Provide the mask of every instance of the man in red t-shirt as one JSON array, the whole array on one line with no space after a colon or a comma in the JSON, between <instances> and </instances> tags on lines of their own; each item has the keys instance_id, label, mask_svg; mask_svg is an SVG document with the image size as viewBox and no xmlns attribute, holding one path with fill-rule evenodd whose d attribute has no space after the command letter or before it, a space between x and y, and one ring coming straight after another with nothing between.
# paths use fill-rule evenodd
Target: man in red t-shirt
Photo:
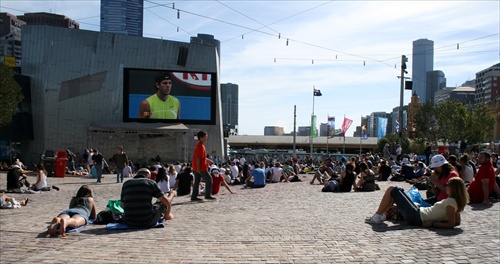
<instances>
[{"instance_id":1,"label":"man in red t-shirt","mask_svg":"<svg viewBox=\"0 0 500 264\"><path fill-rule=\"evenodd\" d=\"M478 163L481 165L477 173L474 177L471 183L468 188L468 192L470 197L470 203L481 203L488 205L490 205L489 195L494 189L497 194L500 194L500 191L496 182L494 168L491 162L490 154L487 152L481 152L478 157Z\"/></svg>"},{"instance_id":2,"label":"man in red t-shirt","mask_svg":"<svg viewBox=\"0 0 500 264\"><path fill-rule=\"evenodd\" d=\"M208 172L208 165L212 165L213 161L207 158L206 151L204 144L208 141L208 136L207 132L203 131L199 131L197 134L198 141L195 147L192 159L192 169L194 173L195 178L192 195L191 197L191 201L204 201L197 197L199 192L199 187L202 176L205 182L205 187L207 191L205 193L205 199L211 200L215 200L215 198L211 196L212 184L212 179Z\"/></svg>"},{"instance_id":3,"label":"man in red t-shirt","mask_svg":"<svg viewBox=\"0 0 500 264\"><path fill-rule=\"evenodd\" d=\"M231 189L227 183L224 178L224 175L220 173L220 171L216 166L212 166L210 170L210 172L212 179L213 183L212 186L212 194L218 194L220 190L221 185L224 185L228 191L232 194L234 194L234 193Z\"/></svg>"}]
</instances>

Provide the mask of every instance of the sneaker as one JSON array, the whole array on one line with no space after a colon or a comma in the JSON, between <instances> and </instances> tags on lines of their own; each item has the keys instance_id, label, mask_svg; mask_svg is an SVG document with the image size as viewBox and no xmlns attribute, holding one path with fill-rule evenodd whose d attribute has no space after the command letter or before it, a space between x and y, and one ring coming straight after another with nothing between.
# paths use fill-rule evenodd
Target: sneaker
<instances>
[{"instance_id":1,"label":"sneaker","mask_svg":"<svg viewBox=\"0 0 500 264\"><path fill-rule=\"evenodd\" d=\"M374 214L372 217L368 217L365 219L365 223L374 224L379 224L383 222L386 218L385 215Z\"/></svg>"},{"instance_id":2,"label":"sneaker","mask_svg":"<svg viewBox=\"0 0 500 264\"><path fill-rule=\"evenodd\" d=\"M191 201L194 202L203 202L203 199L199 198L192 198Z\"/></svg>"},{"instance_id":3,"label":"sneaker","mask_svg":"<svg viewBox=\"0 0 500 264\"><path fill-rule=\"evenodd\" d=\"M211 196L207 197L205 197L205 199L210 200L216 200L216 198Z\"/></svg>"}]
</instances>

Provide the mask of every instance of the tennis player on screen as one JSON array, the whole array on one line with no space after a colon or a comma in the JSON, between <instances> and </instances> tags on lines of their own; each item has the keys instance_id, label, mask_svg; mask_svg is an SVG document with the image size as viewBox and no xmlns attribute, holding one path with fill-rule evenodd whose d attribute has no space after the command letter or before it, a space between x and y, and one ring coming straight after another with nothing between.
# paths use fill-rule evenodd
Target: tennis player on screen
<instances>
[{"instance_id":1,"label":"tennis player on screen","mask_svg":"<svg viewBox=\"0 0 500 264\"><path fill-rule=\"evenodd\" d=\"M171 75L167 72L159 72L156 76L155 81L156 93L141 102L139 109L138 118L161 119L180 119L180 101L176 98L170 94L172 87Z\"/></svg>"}]
</instances>

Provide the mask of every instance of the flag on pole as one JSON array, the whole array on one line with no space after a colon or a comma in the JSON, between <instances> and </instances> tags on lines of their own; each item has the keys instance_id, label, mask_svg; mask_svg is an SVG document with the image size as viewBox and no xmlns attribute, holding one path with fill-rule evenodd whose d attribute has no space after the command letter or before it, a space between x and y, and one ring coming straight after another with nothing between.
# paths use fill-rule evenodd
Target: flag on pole
<instances>
[{"instance_id":1,"label":"flag on pole","mask_svg":"<svg viewBox=\"0 0 500 264\"><path fill-rule=\"evenodd\" d=\"M320 90L316 89L314 89L313 95L316 96L322 96L322 94Z\"/></svg>"},{"instance_id":2,"label":"flag on pole","mask_svg":"<svg viewBox=\"0 0 500 264\"><path fill-rule=\"evenodd\" d=\"M367 127L368 119L365 117L361 117L361 139L367 139L368 137L367 131Z\"/></svg>"},{"instance_id":3,"label":"flag on pole","mask_svg":"<svg viewBox=\"0 0 500 264\"><path fill-rule=\"evenodd\" d=\"M316 138L317 137L316 128L316 116L314 115L312 116L311 117L311 121L310 134L312 138Z\"/></svg>"},{"instance_id":4,"label":"flag on pole","mask_svg":"<svg viewBox=\"0 0 500 264\"><path fill-rule=\"evenodd\" d=\"M353 121L354 120L349 119L345 117L344 118L342 126L342 133L344 136L345 139L345 134L347 130L348 130L351 125Z\"/></svg>"},{"instance_id":5,"label":"flag on pole","mask_svg":"<svg viewBox=\"0 0 500 264\"><path fill-rule=\"evenodd\" d=\"M335 117L332 117L328 116L327 129L327 135L328 137L332 137L334 136L335 124Z\"/></svg>"},{"instance_id":6,"label":"flag on pole","mask_svg":"<svg viewBox=\"0 0 500 264\"><path fill-rule=\"evenodd\" d=\"M384 118L380 117L378 119L378 139L380 139L386 135L387 124L388 118Z\"/></svg>"}]
</instances>

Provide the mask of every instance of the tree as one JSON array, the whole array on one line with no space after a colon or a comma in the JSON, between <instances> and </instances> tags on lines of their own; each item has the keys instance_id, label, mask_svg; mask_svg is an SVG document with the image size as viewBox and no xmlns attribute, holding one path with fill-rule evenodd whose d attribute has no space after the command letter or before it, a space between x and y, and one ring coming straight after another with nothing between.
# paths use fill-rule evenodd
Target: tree
<instances>
[{"instance_id":1,"label":"tree","mask_svg":"<svg viewBox=\"0 0 500 264\"><path fill-rule=\"evenodd\" d=\"M468 144L473 144L482 143L488 141L489 133L493 128L495 124L495 117L490 110L490 106L483 104L476 104L467 107L467 116L465 120L464 131L464 138L468 140Z\"/></svg>"},{"instance_id":2,"label":"tree","mask_svg":"<svg viewBox=\"0 0 500 264\"><path fill-rule=\"evenodd\" d=\"M394 133L390 133L383 137L379 140L377 144L377 148L378 152L383 152L383 149L386 143L398 142L399 139L398 134ZM410 142L408 138L404 137L402 139L402 153L409 153Z\"/></svg>"},{"instance_id":3,"label":"tree","mask_svg":"<svg viewBox=\"0 0 500 264\"><path fill-rule=\"evenodd\" d=\"M436 108L434 103L430 102L427 102L422 105L414 115L412 131L410 136L415 139L422 139L422 140L435 143L437 140L437 135L436 116L435 118L436 112Z\"/></svg>"},{"instance_id":4,"label":"tree","mask_svg":"<svg viewBox=\"0 0 500 264\"><path fill-rule=\"evenodd\" d=\"M449 142L456 141L464 138L464 132L465 122L467 114L466 108L464 104L458 101L453 100L449 100L437 104L436 107L437 134L437 139L443 141L445 144Z\"/></svg>"},{"instance_id":5,"label":"tree","mask_svg":"<svg viewBox=\"0 0 500 264\"><path fill-rule=\"evenodd\" d=\"M14 79L14 73L12 69L4 64L0 64L0 112L2 113L0 116L0 127L6 126L12 122L12 118L18 109L18 105L24 97L23 97L21 88L18 83Z\"/></svg>"}]
</instances>

